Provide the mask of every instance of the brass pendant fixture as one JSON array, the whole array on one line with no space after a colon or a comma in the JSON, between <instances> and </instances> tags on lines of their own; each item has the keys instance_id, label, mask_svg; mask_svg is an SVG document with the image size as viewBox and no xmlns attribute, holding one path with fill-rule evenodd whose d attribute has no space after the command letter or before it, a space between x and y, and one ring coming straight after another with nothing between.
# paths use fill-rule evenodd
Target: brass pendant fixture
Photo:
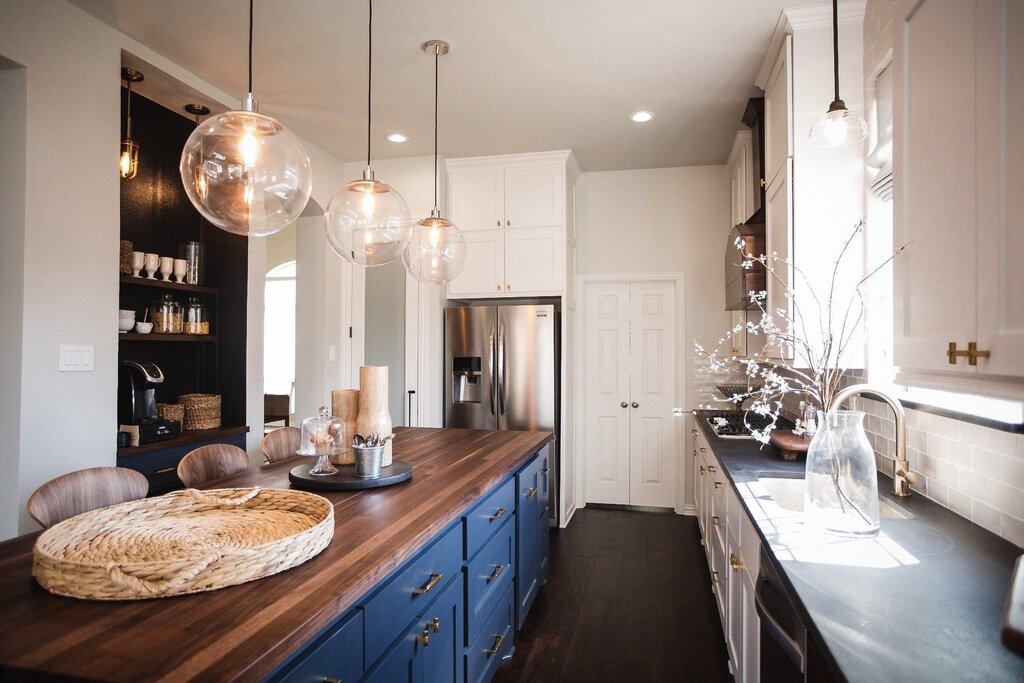
<instances>
[{"instance_id":1,"label":"brass pendant fixture","mask_svg":"<svg viewBox=\"0 0 1024 683\"><path fill-rule=\"evenodd\" d=\"M122 179L132 179L137 176L139 146L132 138L132 117L131 113L132 95L132 84L144 80L143 74L133 69L122 67L121 72L121 78L127 83L127 101L126 134L120 145L119 172Z\"/></svg>"}]
</instances>

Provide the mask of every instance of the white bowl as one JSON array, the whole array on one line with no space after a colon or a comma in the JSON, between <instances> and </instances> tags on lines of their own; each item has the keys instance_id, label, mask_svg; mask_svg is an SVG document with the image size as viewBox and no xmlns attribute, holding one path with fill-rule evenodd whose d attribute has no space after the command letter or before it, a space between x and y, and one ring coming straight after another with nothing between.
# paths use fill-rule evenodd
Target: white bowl
<instances>
[{"instance_id":1,"label":"white bowl","mask_svg":"<svg viewBox=\"0 0 1024 683\"><path fill-rule=\"evenodd\" d=\"M119 332L127 332L132 329L136 322L132 319L128 319L120 318L118 325Z\"/></svg>"},{"instance_id":2,"label":"white bowl","mask_svg":"<svg viewBox=\"0 0 1024 683\"><path fill-rule=\"evenodd\" d=\"M119 309L119 319L130 319L134 320L136 316L136 312L133 310Z\"/></svg>"},{"instance_id":3,"label":"white bowl","mask_svg":"<svg viewBox=\"0 0 1024 683\"><path fill-rule=\"evenodd\" d=\"M152 330L153 326L153 322L140 322L135 322L135 331L140 334L149 334Z\"/></svg>"}]
</instances>

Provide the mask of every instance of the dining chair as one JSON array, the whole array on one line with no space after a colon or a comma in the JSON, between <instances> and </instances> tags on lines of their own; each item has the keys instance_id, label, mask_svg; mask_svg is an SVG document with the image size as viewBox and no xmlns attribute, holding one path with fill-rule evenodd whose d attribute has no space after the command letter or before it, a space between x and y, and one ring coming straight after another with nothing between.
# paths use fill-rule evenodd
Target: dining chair
<instances>
[{"instance_id":1,"label":"dining chair","mask_svg":"<svg viewBox=\"0 0 1024 683\"><path fill-rule=\"evenodd\" d=\"M30 516L44 528L48 528L64 520L89 511L128 501L145 498L149 489L149 482L143 474L131 469L119 467L95 467L71 472L52 479L36 489L27 501L27 510Z\"/></svg>"},{"instance_id":2,"label":"dining chair","mask_svg":"<svg viewBox=\"0 0 1024 683\"><path fill-rule=\"evenodd\" d=\"M184 456L177 466L177 475L186 487L194 487L233 475L247 469L249 465L249 459L247 453L239 447L228 444L210 444L196 448Z\"/></svg>"},{"instance_id":3,"label":"dining chair","mask_svg":"<svg viewBox=\"0 0 1024 683\"><path fill-rule=\"evenodd\" d=\"M283 427L267 433L261 440L260 448L266 460L266 464L271 464L295 455L300 443L300 430L295 427Z\"/></svg>"}]
</instances>

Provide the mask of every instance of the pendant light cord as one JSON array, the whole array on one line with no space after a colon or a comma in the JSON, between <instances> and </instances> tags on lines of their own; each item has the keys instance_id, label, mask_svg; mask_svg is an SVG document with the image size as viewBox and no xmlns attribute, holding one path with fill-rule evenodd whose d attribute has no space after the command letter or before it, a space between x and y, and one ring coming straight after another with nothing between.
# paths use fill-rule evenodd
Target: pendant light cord
<instances>
[{"instance_id":1,"label":"pendant light cord","mask_svg":"<svg viewBox=\"0 0 1024 683\"><path fill-rule=\"evenodd\" d=\"M371 158L372 102L372 26L373 4L372 0L368 0L369 9L368 32L368 83L367 106L367 168L370 168Z\"/></svg>"},{"instance_id":2,"label":"pendant light cord","mask_svg":"<svg viewBox=\"0 0 1024 683\"><path fill-rule=\"evenodd\" d=\"M834 100L840 100L839 83L839 59L838 36L838 0L833 0L833 36L834 58Z\"/></svg>"},{"instance_id":3,"label":"pendant light cord","mask_svg":"<svg viewBox=\"0 0 1024 683\"><path fill-rule=\"evenodd\" d=\"M253 75L253 70L252 66L253 62L253 35L254 13L254 0L249 0L249 24L248 47L248 93L251 95L253 91Z\"/></svg>"},{"instance_id":4,"label":"pendant light cord","mask_svg":"<svg viewBox=\"0 0 1024 683\"><path fill-rule=\"evenodd\" d=\"M435 212L439 212L438 179L439 168L438 163L438 103L439 99L438 90L438 84L439 80L438 75L439 54L440 50L439 47L435 46L435 96L434 119L434 200L435 198L434 206Z\"/></svg>"},{"instance_id":5,"label":"pendant light cord","mask_svg":"<svg viewBox=\"0 0 1024 683\"><path fill-rule=\"evenodd\" d=\"M132 92L131 87L131 78L126 78L127 90L127 108L126 131L126 139L131 140L132 134L131 127L132 129L131 104L132 99L131 96Z\"/></svg>"}]
</instances>

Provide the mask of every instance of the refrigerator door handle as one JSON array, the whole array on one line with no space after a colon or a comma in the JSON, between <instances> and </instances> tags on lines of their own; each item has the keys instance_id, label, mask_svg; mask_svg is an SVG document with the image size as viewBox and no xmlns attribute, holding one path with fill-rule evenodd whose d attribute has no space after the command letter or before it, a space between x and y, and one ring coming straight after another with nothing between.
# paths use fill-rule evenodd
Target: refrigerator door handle
<instances>
[{"instance_id":1,"label":"refrigerator door handle","mask_svg":"<svg viewBox=\"0 0 1024 683\"><path fill-rule=\"evenodd\" d=\"M491 332L488 336L488 350L487 355L489 386L489 406L491 414L494 415L496 411L495 406L495 386L496 378L494 374L494 332L492 328Z\"/></svg>"},{"instance_id":2,"label":"refrigerator door handle","mask_svg":"<svg viewBox=\"0 0 1024 683\"><path fill-rule=\"evenodd\" d=\"M505 355L505 336L504 325L499 322L498 333L498 346L497 361L498 371L497 375L498 381L498 397L498 415L504 415L506 406L506 398L505 394L506 390L505 373L506 360Z\"/></svg>"}]
</instances>

